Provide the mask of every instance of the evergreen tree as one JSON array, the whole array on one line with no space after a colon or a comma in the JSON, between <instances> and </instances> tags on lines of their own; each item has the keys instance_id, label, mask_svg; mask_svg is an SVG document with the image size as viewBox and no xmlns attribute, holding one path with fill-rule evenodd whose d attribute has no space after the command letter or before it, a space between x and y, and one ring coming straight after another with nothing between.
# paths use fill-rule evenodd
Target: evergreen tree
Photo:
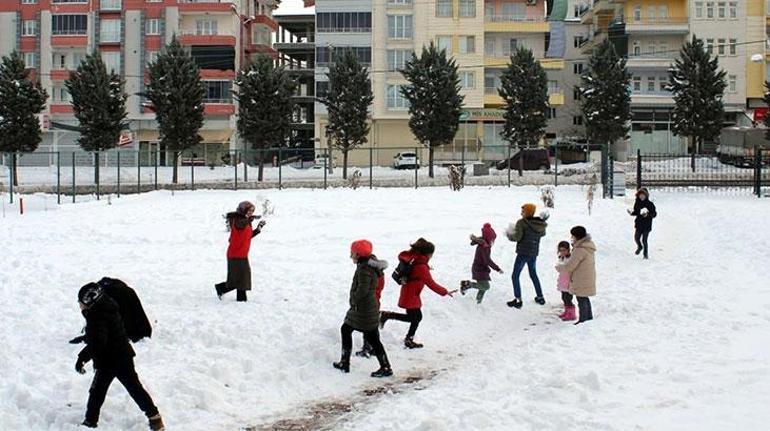
<instances>
[{"instance_id":1,"label":"evergreen tree","mask_svg":"<svg viewBox=\"0 0 770 431\"><path fill-rule=\"evenodd\" d=\"M100 54L95 51L87 56L65 82L65 86L70 94L75 118L79 121L80 135L77 142L83 150L94 153L94 177L97 185L99 181L99 159L98 152L108 150L116 147L120 138L121 131L127 127L125 120L127 114L125 109L126 95L123 90L124 84L119 75L112 71L108 72Z\"/></svg>"},{"instance_id":2,"label":"evergreen tree","mask_svg":"<svg viewBox=\"0 0 770 431\"><path fill-rule=\"evenodd\" d=\"M0 65L0 152L12 152L13 184L18 186L17 159L17 152L31 152L36 150L42 139L38 114L43 111L48 95L41 87L39 81L31 81L30 72L26 67L22 57L16 50L8 56L3 56Z\"/></svg>"},{"instance_id":3,"label":"evergreen tree","mask_svg":"<svg viewBox=\"0 0 770 431\"><path fill-rule=\"evenodd\" d=\"M370 126L367 120L368 111L374 97L368 72L359 62L353 50L347 50L336 58L327 75L329 79L329 95L321 100L328 110L328 123L326 127L326 136L333 147L343 151L343 179L347 179L348 154L350 150L359 147L367 142Z\"/></svg>"},{"instance_id":4,"label":"evergreen tree","mask_svg":"<svg viewBox=\"0 0 770 431\"><path fill-rule=\"evenodd\" d=\"M614 142L625 137L629 130L628 124L630 120L630 90L629 85L631 76L626 67L626 59L619 57L616 52L613 45L609 40L605 40L597 48L589 60L588 70L582 77L581 93L583 98L582 111L585 121L586 133L590 142L605 144L610 148Z\"/></svg>"},{"instance_id":5,"label":"evergreen tree","mask_svg":"<svg viewBox=\"0 0 770 431\"><path fill-rule=\"evenodd\" d=\"M719 69L718 58L707 52L704 46L703 40L693 35L692 40L684 44L680 51L680 56L669 71L669 90L672 91L675 104L672 117L672 130L678 136L687 136L690 143L691 151L699 152L705 142L712 141L717 138L720 132L724 115L724 106L722 100L726 86L725 76L726 72Z\"/></svg>"},{"instance_id":6,"label":"evergreen tree","mask_svg":"<svg viewBox=\"0 0 770 431\"><path fill-rule=\"evenodd\" d=\"M408 100L410 117L409 124L411 130L420 143L427 146L429 150L429 177L433 177L434 148L451 143L457 133L464 96L460 95L460 80L458 76L458 69L454 60L447 58L446 51L437 49L431 41L430 46L424 47L420 56L413 55L401 72L408 81L409 85L401 87L401 94Z\"/></svg>"},{"instance_id":7,"label":"evergreen tree","mask_svg":"<svg viewBox=\"0 0 770 431\"><path fill-rule=\"evenodd\" d=\"M260 56L251 65L248 71L239 72L236 82L238 89L234 94L239 103L239 113L237 125L240 137L250 144L253 149L259 149L259 169L258 180L263 181L264 150L268 148L284 146L290 136L291 130L292 113L294 105L292 98L296 88L296 82L286 73L282 67L274 67L272 59L267 56Z\"/></svg>"},{"instance_id":8,"label":"evergreen tree","mask_svg":"<svg viewBox=\"0 0 770 431\"><path fill-rule=\"evenodd\" d=\"M184 49L174 36L159 57L149 65L150 78L145 92L140 94L149 100L147 106L154 111L159 128L160 144L173 152L173 184L178 182L178 161L180 152L198 145L203 140L198 133L204 122L204 113L203 98L205 90L200 78L198 66L193 59Z\"/></svg>"},{"instance_id":9,"label":"evergreen tree","mask_svg":"<svg viewBox=\"0 0 770 431\"><path fill-rule=\"evenodd\" d=\"M766 81L765 84L765 92L763 98L764 103L770 108L770 82ZM770 115L766 114L763 120L763 123L767 129L765 133L765 139L770 140Z\"/></svg>"},{"instance_id":10,"label":"evergreen tree","mask_svg":"<svg viewBox=\"0 0 770 431\"><path fill-rule=\"evenodd\" d=\"M545 71L529 49L520 47L511 57L508 66L501 76L501 86L498 91L505 104L504 112L505 126L500 134L511 146L522 147L536 147L545 133L546 123L545 113L548 108L548 80Z\"/></svg>"}]
</instances>

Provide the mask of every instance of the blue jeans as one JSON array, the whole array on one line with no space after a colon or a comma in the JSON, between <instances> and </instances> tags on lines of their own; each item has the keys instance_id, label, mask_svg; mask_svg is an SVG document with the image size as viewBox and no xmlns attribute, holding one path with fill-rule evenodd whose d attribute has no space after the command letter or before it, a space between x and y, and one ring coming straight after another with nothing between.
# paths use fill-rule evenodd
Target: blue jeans
<instances>
[{"instance_id":1,"label":"blue jeans","mask_svg":"<svg viewBox=\"0 0 770 431\"><path fill-rule=\"evenodd\" d=\"M536 270L536 262L537 256L529 256L517 255L515 261L512 276L514 295L517 298L521 298L521 293L520 276L526 264L528 267L529 275L534 285L537 297L541 297L543 296L539 279Z\"/></svg>"}]
</instances>

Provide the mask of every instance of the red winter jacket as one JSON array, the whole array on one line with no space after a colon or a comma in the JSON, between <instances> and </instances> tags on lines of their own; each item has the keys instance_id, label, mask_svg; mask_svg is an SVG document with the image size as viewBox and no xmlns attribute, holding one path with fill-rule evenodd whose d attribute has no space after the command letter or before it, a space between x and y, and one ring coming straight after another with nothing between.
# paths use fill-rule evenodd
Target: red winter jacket
<instances>
[{"instance_id":1,"label":"red winter jacket","mask_svg":"<svg viewBox=\"0 0 770 431\"><path fill-rule=\"evenodd\" d=\"M251 241L257 232L252 230L252 226L251 223L247 224L243 229L237 229L234 223L231 222L229 244L227 251L227 259L247 259L249 253Z\"/></svg>"},{"instance_id":2,"label":"red winter jacket","mask_svg":"<svg viewBox=\"0 0 770 431\"><path fill-rule=\"evenodd\" d=\"M375 296L378 303L380 303L381 295L384 288L385 283L385 279L384 275L380 275L378 278L377 285L375 289Z\"/></svg>"},{"instance_id":3,"label":"red winter jacket","mask_svg":"<svg viewBox=\"0 0 770 431\"><path fill-rule=\"evenodd\" d=\"M430 289L442 296L448 295L448 290L433 280L431 275L427 257L410 251L405 251L399 254L399 261L406 262L413 260L412 269L410 273L406 284L401 286L400 297L398 302L398 306L405 309L417 309L422 307L420 296L423 287L427 285Z\"/></svg>"}]
</instances>

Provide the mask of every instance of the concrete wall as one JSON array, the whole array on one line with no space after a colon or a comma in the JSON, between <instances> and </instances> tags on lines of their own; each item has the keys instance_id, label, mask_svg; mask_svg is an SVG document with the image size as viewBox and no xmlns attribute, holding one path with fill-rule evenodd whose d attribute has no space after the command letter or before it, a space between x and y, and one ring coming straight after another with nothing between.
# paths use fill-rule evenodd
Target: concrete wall
<instances>
[{"instance_id":1,"label":"concrete wall","mask_svg":"<svg viewBox=\"0 0 770 431\"><path fill-rule=\"evenodd\" d=\"M20 36L17 32L18 17L16 12L2 12L0 15L0 28L3 35L0 39L0 56L5 56L16 50L18 39Z\"/></svg>"},{"instance_id":2,"label":"concrete wall","mask_svg":"<svg viewBox=\"0 0 770 431\"><path fill-rule=\"evenodd\" d=\"M141 115L140 104L140 98L135 94L141 90L141 81L140 76L144 76L144 65L142 61L143 56L141 52L141 42L144 36L144 32L142 26L141 11L135 10L130 10L125 12L124 31L125 37L123 49L125 61L124 68L126 76L125 91L128 95L126 106L130 118L134 118Z\"/></svg>"}]
</instances>

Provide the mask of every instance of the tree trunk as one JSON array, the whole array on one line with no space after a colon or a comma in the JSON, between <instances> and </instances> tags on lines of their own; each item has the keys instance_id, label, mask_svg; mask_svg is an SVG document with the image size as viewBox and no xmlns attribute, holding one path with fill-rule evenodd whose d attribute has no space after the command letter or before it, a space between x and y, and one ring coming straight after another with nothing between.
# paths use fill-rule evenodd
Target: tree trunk
<instances>
[{"instance_id":1,"label":"tree trunk","mask_svg":"<svg viewBox=\"0 0 770 431\"><path fill-rule=\"evenodd\" d=\"M12 153L12 164L13 176L12 180L14 186L18 186L18 176L17 157L17 153L13 152L15 153Z\"/></svg>"},{"instance_id":2,"label":"tree trunk","mask_svg":"<svg viewBox=\"0 0 770 431\"><path fill-rule=\"evenodd\" d=\"M174 150L173 155L173 164L172 179L172 183L177 185L178 181L178 166L179 152Z\"/></svg>"},{"instance_id":3,"label":"tree trunk","mask_svg":"<svg viewBox=\"0 0 770 431\"><path fill-rule=\"evenodd\" d=\"M99 152L97 151L98 152L94 152L94 183L98 185L100 180L99 159Z\"/></svg>"},{"instance_id":4,"label":"tree trunk","mask_svg":"<svg viewBox=\"0 0 770 431\"><path fill-rule=\"evenodd\" d=\"M429 145L429 176L430 178L434 178L434 151L434 147L431 145Z\"/></svg>"},{"instance_id":5,"label":"tree trunk","mask_svg":"<svg viewBox=\"0 0 770 431\"><path fill-rule=\"evenodd\" d=\"M348 157L348 149L344 149L343 152L343 180L346 180L347 178Z\"/></svg>"},{"instance_id":6,"label":"tree trunk","mask_svg":"<svg viewBox=\"0 0 770 431\"><path fill-rule=\"evenodd\" d=\"M261 182L263 181L263 175L264 155L264 151L260 148L258 157L259 161L258 177L258 181Z\"/></svg>"}]
</instances>

